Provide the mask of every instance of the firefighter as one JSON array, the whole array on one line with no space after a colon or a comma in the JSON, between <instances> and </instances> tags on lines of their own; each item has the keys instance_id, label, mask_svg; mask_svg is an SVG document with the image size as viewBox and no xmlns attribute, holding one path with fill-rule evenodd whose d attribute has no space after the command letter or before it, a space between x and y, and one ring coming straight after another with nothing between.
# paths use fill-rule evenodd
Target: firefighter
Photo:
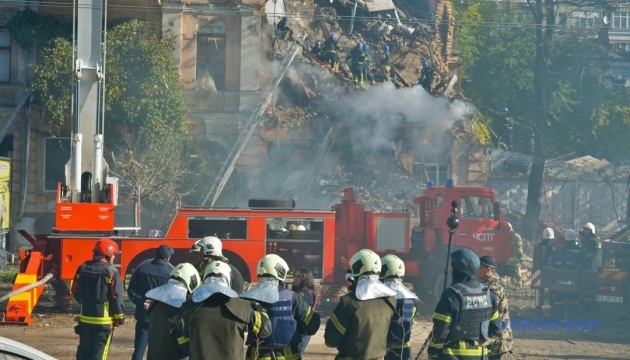
<instances>
[{"instance_id":1,"label":"firefighter","mask_svg":"<svg viewBox=\"0 0 630 360\"><path fill-rule=\"evenodd\" d=\"M432 93L433 91L433 84L435 75L435 71L430 65L427 61L422 61L422 66L421 75L417 83L417 84L422 86L427 92Z\"/></svg>"},{"instance_id":2,"label":"firefighter","mask_svg":"<svg viewBox=\"0 0 630 360\"><path fill-rule=\"evenodd\" d=\"M513 256L509 258L506 263L508 271L508 275L512 277L516 285L520 287L522 285L521 268L521 262L523 258L523 242L521 236L517 233L514 230L511 223L507 223L510 231L511 241L514 246L513 251Z\"/></svg>"},{"instance_id":3,"label":"firefighter","mask_svg":"<svg viewBox=\"0 0 630 360\"><path fill-rule=\"evenodd\" d=\"M495 292L499 316L500 330L500 334L495 341L488 345L488 360L500 360L505 353L512 353L513 343L512 331L510 324L509 306L504 286L499 276L496 272L497 266L496 260L491 256L482 256L480 259L480 266L476 276L481 282L485 283Z\"/></svg>"},{"instance_id":4,"label":"firefighter","mask_svg":"<svg viewBox=\"0 0 630 360\"><path fill-rule=\"evenodd\" d=\"M145 296L151 301L148 306L147 313L149 320L149 332L147 360L174 359L182 359L188 356L188 353L181 350L177 338L173 335L175 328L174 324L177 324L177 319L183 304L187 301L195 288L202 283L197 270L192 264L186 263L176 265L170 273L168 282L147 292Z\"/></svg>"},{"instance_id":5,"label":"firefighter","mask_svg":"<svg viewBox=\"0 0 630 360\"><path fill-rule=\"evenodd\" d=\"M396 308L390 322L387 338L387 354L384 360L407 360L411 359L411 349L410 345L411 329L416 312L416 302L419 298L412 292L401 282L405 274L405 266L403 261L395 255L389 254L380 259L382 265L380 277L382 282L387 286L396 292Z\"/></svg>"},{"instance_id":6,"label":"firefighter","mask_svg":"<svg viewBox=\"0 0 630 360\"><path fill-rule=\"evenodd\" d=\"M367 60L366 55L363 50L363 45L361 42L357 42L356 46L350 52L351 69L353 76L354 86L363 86L364 80L364 66Z\"/></svg>"},{"instance_id":7,"label":"firefighter","mask_svg":"<svg viewBox=\"0 0 630 360\"><path fill-rule=\"evenodd\" d=\"M556 249L550 255L548 261L548 266L560 270L578 270L578 262L579 248L577 248L577 238L573 229L567 229L564 235L556 237ZM572 313L577 306L576 300L574 300L572 295L558 291L550 291L551 307L552 312L555 316L564 317L566 313Z\"/></svg>"},{"instance_id":8,"label":"firefighter","mask_svg":"<svg viewBox=\"0 0 630 360\"><path fill-rule=\"evenodd\" d=\"M317 297L315 291L315 284L312 272L307 267L300 267L295 272L293 281L292 290L299 295L301 295L306 303L315 311L317 304ZM299 347L300 354L303 354L310 340L311 336L309 335L302 335Z\"/></svg>"},{"instance_id":9,"label":"firefighter","mask_svg":"<svg viewBox=\"0 0 630 360\"><path fill-rule=\"evenodd\" d=\"M338 40L336 34L332 33L329 37L323 44L324 58L326 63L335 71L339 70L339 58L337 52L342 50L338 44Z\"/></svg>"},{"instance_id":10,"label":"firefighter","mask_svg":"<svg viewBox=\"0 0 630 360\"><path fill-rule=\"evenodd\" d=\"M262 340L256 338L253 334L249 334L246 343L248 347L245 359L252 360L256 359L295 360L302 359L298 349L301 341L301 335L314 335L320 327L320 315L314 312L301 296L288 289L284 289L284 281L289 270L286 261L276 254L268 254L259 261L257 269L257 274L259 278L259 286L242 294L242 298L259 302L269 315L272 326L272 335Z\"/></svg>"},{"instance_id":11,"label":"firefighter","mask_svg":"<svg viewBox=\"0 0 630 360\"><path fill-rule=\"evenodd\" d=\"M189 352L191 360L207 359L241 359L246 331L248 336L258 340L266 338L271 334L272 326L266 311L258 304L239 298L237 293L230 287L231 271L229 265L221 261L212 261L206 266L204 283L194 290L192 297L192 306L188 311L184 310L177 327L178 341L182 343L188 343Z\"/></svg>"},{"instance_id":12,"label":"firefighter","mask_svg":"<svg viewBox=\"0 0 630 360\"><path fill-rule=\"evenodd\" d=\"M123 288L119 272L112 263L119 250L118 245L109 238L101 238L95 244L93 258L79 266L73 280L71 292L76 301L81 304L81 312L79 323L75 329L80 338L76 356L76 360L106 359L114 328L124 324Z\"/></svg>"},{"instance_id":13,"label":"firefighter","mask_svg":"<svg viewBox=\"0 0 630 360\"><path fill-rule=\"evenodd\" d=\"M513 147L513 137L514 123L513 119L509 114L509 110L506 106L501 109L501 114L504 119L504 124L505 128L502 137L500 138L500 142L499 146L507 150L512 151Z\"/></svg>"},{"instance_id":14,"label":"firefighter","mask_svg":"<svg viewBox=\"0 0 630 360\"><path fill-rule=\"evenodd\" d=\"M595 226L589 222L584 225L580 235L582 247L581 257L581 268L591 270L595 270L599 266L601 266L601 242L595 231Z\"/></svg>"},{"instance_id":15,"label":"firefighter","mask_svg":"<svg viewBox=\"0 0 630 360\"><path fill-rule=\"evenodd\" d=\"M322 42L319 40L317 40L315 44L311 50L311 54L316 58L321 61L324 61L324 51L322 46Z\"/></svg>"},{"instance_id":16,"label":"firefighter","mask_svg":"<svg viewBox=\"0 0 630 360\"><path fill-rule=\"evenodd\" d=\"M162 245L156 249L155 258L150 262L139 266L133 273L131 277L128 289L128 296L135 306L135 317L136 321L134 343L134 351L132 355L132 360L140 360L144 358L144 354L146 350L149 333L149 320L145 308L146 294L149 290L163 285L167 283L173 267L169 262L170 258L174 252L174 249L166 245Z\"/></svg>"},{"instance_id":17,"label":"firefighter","mask_svg":"<svg viewBox=\"0 0 630 360\"><path fill-rule=\"evenodd\" d=\"M196 265L201 277L204 278L204 272L207 265L211 262L217 260L227 263L231 270L231 286L239 295L243 293L244 287L244 280L241 273L232 265L228 263L229 261L222 253L222 243L219 238L212 236L201 238L200 242L204 255L204 257L200 264Z\"/></svg>"},{"instance_id":18,"label":"firefighter","mask_svg":"<svg viewBox=\"0 0 630 360\"><path fill-rule=\"evenodd\" d=\"M379 277L381 270L381 261L378 255L369 249L363 249L351 256L350 263L351 271L346 278L352 283L349 288L349 293L341 297L339 302L327 322L324 336L326 346L339 349L336 359L383 359L387 353L387 339L389 326L396 307L396 292L380 282Z\"/></svg>"},{"instance_id":19,"label":"firefighter","mask_svg":"<svg viewBox=\"0 0 630 360\"><path fill-rule=\"evenodd\" d=\"M450 254L452 265L452 285L443 292L435 310L433 317L434 326L428 351L430 359L485 359L487 354L486 346L498 333L498 321L499 316L496 297L493 291L486 285L479 282L475 277L480 266L480 260L474 252L468 249L459 249Z\"/></svg>"},{"instance_id":20,"label":"firefighter","mask_svg":"<svg viewBox=\"0 0 630 360\"><path fill-rule=\"evenodd\" d=\"M202 249L201 240L197 240L190 249L188 253L192 254L192 264L200 264L203 260L204 255Z\"/></svg>"},{"instance_id":21,"label":"firefighter","mask_svg":"<svg viewBox=\"0 0 630 360\"><path fill-rule=\"evenodd\" d=\"M375 84L374 80L371 74L371 68L372 62L369 52L368 54L369 48L368 44L363 44L362 48L365 55L365 62L363 66L363 75L364 79L368 81L371 84Z\"/></svg>"},{"instance_id":22,"label":"firefighter","mask_svg":"<svg viewBox=\"0 0 630 360\"><path fill-rule=\"evenodd\" d=\"M555 234L552 228L547 227L543 231L543 238L540 243L536 244L534 248L533 268L536 270L541 270L547 265L547 260L552 252L555 248ZM542 304L544 300L545 292L545 287L540 287L542 288L536 289L538 298L537 305L539 309L542 308Z\"/></svg>"},{"instance_id":23,"label":"firefighter","mask_svg":"<svg viewBox=\"0 0 630 360\"><path fill-rule=\"evenodd\" d=\"M282 18L280 22L278 22L276 26L277 38L286 41L292 39L292 36L293 32L287 23L288 23L288 17L284 16Z\"/></svg>"},{"instance_id":24,"label":"firefighter","mask_svg":"<svg viewBox=\"0 0 630 360\"><path fill-rule=\"evenodd\" d=\"M383 48L383 52L381 56L380 64L380 68L382 73L383 78L383 82L390 82L391 80L391 59L390 48L388 45L384 45Z\"/></svg>"}]
</instances>

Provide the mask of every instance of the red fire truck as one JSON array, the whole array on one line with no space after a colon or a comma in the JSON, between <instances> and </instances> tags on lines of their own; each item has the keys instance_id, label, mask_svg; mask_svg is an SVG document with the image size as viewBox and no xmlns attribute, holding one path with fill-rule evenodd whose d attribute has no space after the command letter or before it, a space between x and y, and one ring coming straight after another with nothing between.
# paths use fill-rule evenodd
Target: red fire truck
<instances>
[{"instance_id":1,"label":"red fire truck","mask_svg":"<svg viewBox=\"0 0 630 360\"><path fill-rule=\"evenodd\" d=\"M248 208L206 208L179 206L173 221L163 238L117 234L113 220L113 201L106 203L68 203L60 185L58 191L56 225L53 233L32 236L22 232L33 244L33 249L21 251L21 267L14 286L14 290L35 284L49 273L55 275L52 284L58 297L68 296L68 284L80 264L91 258L94 244L99 237L108 236L119 244L122 253L116 259L122 275L128 274L144 260L152 258L156 247L163 244L176 248L172 263L191 261L188 251L195 241L205 236L217 236L222 239L224 255L241 271L246 281L256 281L256 262L267 253L276 253L283 257L293 270L301 266L308 266L323 283L344 284L343 277L348 267L347 263L352 254L362 248L370 248L380 254L394 253L405 260L407 275L422 298L431 302L440 294L448 236L448 229L445 224L452 208L443 205L455 200L461 204L460 225L453 236L453 249L467 247L479 254L491 254L500 262L505 262L511 255L513 247L509 241L509 229L501 217L495 195L491 189L475 187L431 187L413 200L418 206L419 220L416 225L412 227L412 211L380 211L368 209L356 202L352 188L346 188L342 201L329 210L309 210L295 209L293 201L286 199L251 199ZM42 291L43 283L10 299L3 323L32 323L30 314Z\"/></svg>"}]
</instances>

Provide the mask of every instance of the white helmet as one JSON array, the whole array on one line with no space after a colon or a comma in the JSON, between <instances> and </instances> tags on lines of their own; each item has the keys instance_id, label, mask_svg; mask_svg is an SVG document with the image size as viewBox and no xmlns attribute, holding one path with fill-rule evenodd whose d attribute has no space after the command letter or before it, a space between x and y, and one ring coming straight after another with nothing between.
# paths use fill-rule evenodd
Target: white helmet
<instances>
[{"instance_id":1,"label":"white helmet","mask_svg":"<svg viewBox=\"0 0 630 360\"><path fill-rule=\"evenodd\" d=\"M384 279L392 277L400 278L404 277L405 271L405 266L403 260L393 254L389 254L381 258L381 271L380 278Z\"/></svg>"},{"instance_id":2,"label":"white helmet","mask_svg":"<svg viewBox=\"0 0 630 360\"><path fill-rule=\"evenodd\" d=\"M189 292L192 292L196 287L200 285L201 281L199 274L196 268L192 264L186 263L181 263L174 267L169 276L170 278L175 279L179 279L183 281L188 289Z\"/></svg>"},{"instance_id":3,"label":"white helmet","mask_svg":"<svg viewBox=\"0 0 630 360\"><path fill-rule=\"evenodd\" d=\"M590 222L586 223L583 227L583 228L587 228L591 230L592 234L595 235L595 226L591 223Z\"/></svg>"},{"instance_id":4,"label":"white helmet","mask_svg":"<svg viewBox=\"0 0 630 360\"><path fill-rule=\"evenodd\" d=\"M229 265L224 262L216 260L209 263L205 268L204 273L204 277L203 282L211 275L225 279L228 285L231 286L231 269Z\"/></svg>"},{"instance_id":5,"label":"white helmet","mask_svg":"<svg viewBox=\"0 0 630 360\"><path fill-rule=\"evenodd\" d=\"M268 254L262 258L259 262L257 269L257 276L269 276L277 279L281 281L284 281L289 270L289 267L286 261L279 256L275 254Z\"/></svg>"},{"instance_id":6,"label":"white helmet","mask_svg":"<svg viewBox=\"0 0 630 360\"><path fill-rule=\"evenodd\" d=\"M199 253L202 251L202 247L201 240L197 240L190 249L189 252L190 253Z\"/></svg>"},{"instance_id":7,"label":"white helmet","mask_svg":"<svg viewBox=\"0 0 630 360\"><path fill-rule=\"evenodd\" d=\"M351 271L353 276L359 276L369 272L379 274L381 270L381 259L376 253L371 250L367 249L363 249L353 255L350 260Z\"/></svg>"},{"instance_id":8,"label":"white helmet","mask_svg":"<svg viewBox=\"0 0 630 360\"><path fill-rule=\"evenodd\" d=\"M543 239L554 239L555 235L553 229L549 228L545 228L543 232Z\"/></svg>"},{"instance_id":9,"label":"white helmet","mask_svg":"<svg viewBox=\"0 0 630 360\"><path fill-rule=\"evenodd\" d=\"M576 241L578 240L577 237L575 230L571 229L569 229L565 231L565 240L568 241Z\"/></svg>"},{"instance_id":10,"label":"white helmet","mask_svg":"<svg viewBox=\"0 0 630 360\"><path fill-rule=\"evenodd\" d=\"M223 258L222 251L222 243L220 239L216 237L212 236L208 236L201 239L201 245L205 256L214 256Z\"/></svg>"}]
</instances>

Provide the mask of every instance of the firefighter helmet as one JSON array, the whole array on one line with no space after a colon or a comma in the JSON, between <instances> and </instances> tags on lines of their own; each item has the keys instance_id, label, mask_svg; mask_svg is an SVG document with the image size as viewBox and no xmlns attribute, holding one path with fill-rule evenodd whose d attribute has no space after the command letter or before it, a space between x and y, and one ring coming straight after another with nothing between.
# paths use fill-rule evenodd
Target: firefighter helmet
<instances>
[{"instance_id":1,"label":"firefighter helmet","mask_svg":"<svg viewBox=\"0 0 630 360\"><path fill-rule=\"evenodd\" d=\"M288 17L284 16L283 18L282 16L282 21L287 22L289 20Z\"/></svg>"},{"instance_id":2,"label":"firefighter helmet","mask_svg":"<svg viewBox=\"0 0 630 360\"><path fill-rule=\"evenodd\" d=\"M583 227L583 228L587 228L591 230L592 234L595 235L595 227L591 222L587 222Z\"/></svg>"},{"instance_id":3,"label":"firefighter helmet","mask_svg":"<svg viewBox=\"0 0 630 360\"><path fill-rule=\"evenodd\" d=\"M381 270L381 259L376 253L371 250L367 249L362 249L353 255L350 260L351 271L353 276L357 277L367 273L379 274Z\"/></svg>"},{"instance_id":4,"label":"firefighter helmet","mask_svg":"<svg viewBox=\"0 0 630 360\"><path fill-rule=\"evenodd\" d=\"M362 49L363 45L361 42L357 42L356 46L358 49Z\"/></svg>"},{"instance_id":5,"label":"firefighter helmet","mask_svg":"<svg viewBox=\"0 0 630 360\"><path fill-rule=\"evenodd\" d=\"M389 254L381 258L381 271L380 278L383 279L394 277L397 278L402 278L405 274L405 266L403 261L398 257L392 254Z\"/></svg>"},{"instance_id":6,"label":"firefighter helmet","mask_svg":"<svg viewBox=\"0 0 630 360\"><path fill-rule=\"evenodd\" d=\"M317 47L321 47L322 45L321 41L319 40L317 40L315 44Z\"/></svg>"},{"instance_id":7,"label":"firefighter helmet","mask_svg":"<svg viewBox=\"0 0 630 360\"><path fill-rule=\"evenodd\" d=\"M387 52L388 50L389 52L390 48L388 45L384 45L383 48L383 50Z\"/></svg>"},{"instance_id":8,"label":"firefighter helmet","mask_svg":"<svg viewBox=\"0 0 630 360\"><path fill-rule=\"evenodd\" d=\"M206 278L210 276L220 277L226 280L226 283L230 286L232 277L231 273L231 269L229 265L221 261L216 260L209 263L205 268L203 281L205 282Z\"/></svg>"},{"instance_id":9,"label":"firefighter helmet","mask_svg":"<svg viewBox=\"0 0 630 360\"><path fill-rule=\"evenodd\" d=\"M195 288L200 285L201 281L199 274L196 268L192 264L188 263L181 263L174 267L169 276L169 278L175 279L179 279L183 281L188 289L188 291L192 293Z\"/></svg>"},{"instance_id":10,"label":"firefighter helmet","mask_svg":"<svg viewBox=\"0 0 630 360\"><path fill-rule=\"evenodd\" d=\"M257 274L259 277L262 276L272 277L277 279L281 281L284 281L289 270L289 267L285 260L279 256L275 254L268 254L262 258L259 262L257 270Z\"/></svg>"},{"instance_id":11,"label":"firefighter helmet","mask_svg":"<svg viewBox=\"0 0 630 360\"><path fill-rule=\"evenodd\" d=\"M369 46L365 44L363 44L363 51L367 51L369 50Z\"/></svg>"},{"instance_id":12,"label":"firefighter helmet","mask_svg":"<svg viewBox=\"0 0 630 360\"><path fill-rule=\"evenodd\" d=\"M425 67L429 67L429 63L426 61L422 61L422 66Z\"/></svg>"},{"instance_id":13,"label":"firefighter helmet","mask_svg":"<svg viewBox=\"0 0 630 360\"><path fill-rule=\"evenodd\" d=\"M114 255L120 253L119 248L117 244L112 240L108 238L100 238L96 243L94 249L94 253L104 255L110 258Z\"/></svg>"},{"instance_id":14,"label":"firefighter helmet","mask_svg":"<svg viewBox=\"0 0 630 360\"><path fill-rule=\"evenodd\" d=\"M545 228L543 232L543 239L554 239L555 234L554 233L553 229L549 228Z\"/></svg>"},{"instance_id":15,"label":"firefighter helmet","mask_svg":"<svg viewBox=\"0 0 630 360\"><path fill-rule=\"evenodd\" d=\"M469 275L475 275L480 267L480 260L478 256L472 250L463 248L455 251L451 253L452 267L457 271Z\"/></svg>"},{"instance_id":16,"label":"firefighter helmet","mask_svg":"<svg viewBox=\"0 0 630 360\"><path fill-rule=\"evenodd\" d=\"M504 107L500 110L505 113L509 112L509 111L508 107Z\"/></svg>"},{"instance_id":17,"label":"firefighter helmet","mask_svg":"<svg viewBox=\"0 0 630 360\"><path fill-rule=\"evenodd\" d=\"M337 38L336 34L332 33L331 35L330 33L330 39L334 41L338 40L337 39Z\"/></svg>"},{"instance_id":18,"label":"firefighter helmet","mask_svg":"<svg viewBox=\"0 0 630 360\"><path fill-rule=\"evenodd\" d=\"M198 253L202 252L202 247L201 240L197 240L192 246L189 251L189 253Z\"/></svg>"},{"instance_id":19,"label":"firefighter helmet","mask_svg":"<svg viewBox=\"0 0 630 360\"><path fill-rule=\"evenodd\" d=\"M201 239L201 244L205 257L210 256L223 257L222 252L222 243L220 239L216 237L212 236L208 236Z\"/></svg>"},{"instance_id":20,"label":"firefighter helmet","mask_svg":"<svg viewBox=\"0 0 630 360\"><path fill-rule=\"evenodd\" d=\"M566 241L570 241L577 242L577 235L574 229L569 229L565 231L565 237Z\"/></svg>"}]
</instances>

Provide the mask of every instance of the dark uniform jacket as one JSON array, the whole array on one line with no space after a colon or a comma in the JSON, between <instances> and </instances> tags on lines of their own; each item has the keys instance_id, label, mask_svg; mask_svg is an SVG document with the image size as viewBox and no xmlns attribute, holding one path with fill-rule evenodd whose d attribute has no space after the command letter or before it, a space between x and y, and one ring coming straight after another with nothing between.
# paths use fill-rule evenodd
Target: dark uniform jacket
<instances>
[{"instance_id":1,"label":"dark uniform jacket","mask_svg":"<svg viewBox=\"0 0 630 360\"><path fill-rule=\"evenodd\" d=\"M582 241L583 246L581 250L581 268L583 269L594 270L596 267L601 266L601 242L599 238L593 234L592 233Z\"/></svg>"},{"instance_id":2,"label":"dark uniform jacket","mask_svg":"<svg viewBox=\"0 0 630 360\"><path fill-rule=\"evenodd\" d=\"M75 300L81 304L81 309L80 324L91 325L108 328L113 328L116 322L116 325L122 325L124 321L123 289L119 271L104 258L97 260L96 258L80 265L75 274L71 291Z\"/></svg>"},{"instance_id":3,"label":"dark uniform jacket","mask_svg":"<svg viewBox=\"0 0 630 360\"><path fill-rule=\"evenodd\" d=\"M241 274L238 269L231 264L227 263L231 270L231 289L235 291L239 295L243 294L244 288L244 280ZM197 267L200 277L203 281L205 269L208 264L213 261L217 260L219 259L214 259L207 257L201 261Z\"/></svg>"},{"instance_id":4,"label":"dark uniform jacket","mask_svg":"<svg viewBox=\"0 0 630 360\"><path fill-rule=\"evenodd\" d=\"M172 265L162 259L156 258L149 263L139 266L132 274L127 292L130 299L135 304L135 316L137 321L149 321L144 307L144 302L148 299L144 296L147 292L168 282L170 273L173 269Z\"/></svg>"},{"instance_id":5,"label":"dark uniform jacket","mask_svg":"<svg viewBox=\"0 0 630 360\"><path fill-rule=\"evenodd\" d=\"M487 352L486 346L498 335L499 329L498 319L499 315L497 301L494 291L469 276L455 278L452 285L443 292L436 308L433 318L434 327L433 334L428 351L430 359L450 360L461 359L484 359ZM470 306L475 307L481 304L480 309L472 309L467 312L463 311L465 302L460 302L460 294L464 293L458 288L467 289L474 289L476 295L470 301L464 300Z\"/></svg>"},{"instance_id":6,"label":"dark uniform jacket","mask_svg":"<svg viewBox=\"0 0 630 360\"><path fill-rule=\"evenodd\" d=\"M251 336L261 339L267 338L273 332L267 313L257 305L255 310L249 301L239 298L230 298L222 294L214 294L200 304L187 316L189 342L190 360L207 359L243 359L243 346L246 330Z\"/></svg>"},{"instance_id":7,"label":"dark uniform jacket","mask_svg":"<svg viewBox=\"0 0 630 360\"><path fill-rule=\"evenodd\" d=\"M176 337L173 333L174 325L181 309L158 301L152 301L147 313L149 320L149 332L147 360L176 359L182 359L188 356L180 350Z\"/></svg>"},{"instance_id":8,"label":"dark uniform jacket","mask_svg":"<svg viewBox=\"0 0 630 360\"><path fill-rule=\"evenodd\" d=\"M266 310L272 325L272 335L261 341L252 336L248 336L247 343L248 346L246 359L257 359L296 360L301 359L298 346L302 340L302 335L314 335L320 327L320 315L312 311L312 309L304 300L301 296L291 290L285 289L281 289L279 299L275 304L261 303L261 306ZM258 357L253 356L256 351L258 351Z\"/></svg>"},{"instance_id":9,"label":"dark uniform jacket","mask_svg":"<svg viewBox=\"0 0 630 360\"><path fill-rule=\"evenodd\" d=\"M341 297L340 301L327 322L325 332L325 344L329 347L337 348L339 353L335 359L376 359L383 358L387 352L387 337L391 319L396 307L396 300L394 296L367 300L358 300L353 292Z\"/></svg>"}]
</instances>

